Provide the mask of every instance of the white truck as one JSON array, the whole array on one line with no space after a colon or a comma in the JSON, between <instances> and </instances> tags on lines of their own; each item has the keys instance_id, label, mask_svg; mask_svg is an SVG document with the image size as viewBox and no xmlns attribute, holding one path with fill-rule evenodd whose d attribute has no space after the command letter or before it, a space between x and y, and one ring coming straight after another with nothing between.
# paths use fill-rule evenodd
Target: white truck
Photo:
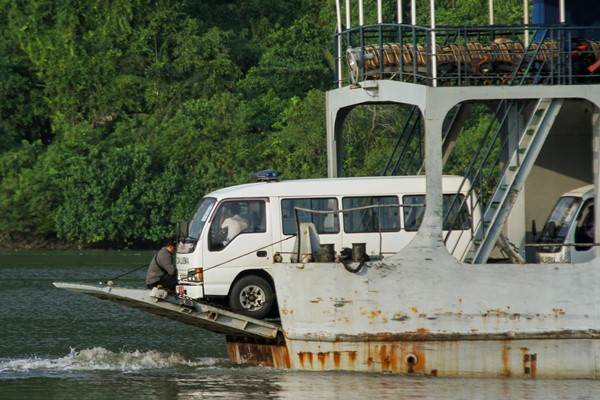
<instances>
[{"instance_id":1,"label":"white truck","mask_svg":"<svg viewBox=\"0 0 600 400\"><path fill-rule=\"evenodd\" d=\"M424 205L426 186L424 176L398 176L295 180L276 182L260 182L224 188L208 194L201 200L186 230L187 237L178 242L176 259L179 281L178 294L195 299L225 299L234 311L257 318L263 318L269 314L275 301L274 287L270 271L275 262L289 262L293 249L297 225L295 208L330 211L373 205L392 205L397 204ZM312 222L315 226L322 244L333 244L337 252L356 243L366 243L367 255L386 256L398 252L414 237L423 217L424 207L391 207L387 206L340 213L319 214L298 212L300 222ZM480 218L479 212L471 214L471 199L453 202L453 209L457 214L446 246L456 254L464 254L471 239L473 222ZM443 181L444 201L448 209L459 190L464 197L470 188L459 176L444 176Z\"/></svg>"}]
</instances>

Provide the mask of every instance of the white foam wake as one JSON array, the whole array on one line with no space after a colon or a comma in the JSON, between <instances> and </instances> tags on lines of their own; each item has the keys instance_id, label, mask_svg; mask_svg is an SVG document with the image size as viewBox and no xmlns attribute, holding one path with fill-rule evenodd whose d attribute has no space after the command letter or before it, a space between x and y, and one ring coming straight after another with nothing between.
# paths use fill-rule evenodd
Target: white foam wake
<instances>
[{"instance_id":1,"label":"white foam wake","mask_svg":"<svg viewBox=\"0 0 600 400\"><path fill-rule=\"evenodd\" d=\"M83 370L110 370L133 371L145 369L156 369L176 367L180 366L191 367L214 366L225 361L217 358L202 358L194 360L189 360L179 354L154 351L113 352L101 347L95 347L78 351L72 349L68 355L58 358L42 358L36 357L16 359L0 359L0 373L12 371L47 370Z\"/></svg>"}]
</instances>

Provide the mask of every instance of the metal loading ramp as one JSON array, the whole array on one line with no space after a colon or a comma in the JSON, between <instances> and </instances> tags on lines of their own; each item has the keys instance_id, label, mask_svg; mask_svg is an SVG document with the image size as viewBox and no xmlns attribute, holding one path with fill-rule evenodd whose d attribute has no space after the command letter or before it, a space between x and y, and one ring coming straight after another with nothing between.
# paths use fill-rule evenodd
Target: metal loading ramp
<instances>
[{"instance_id":1,"label":"metal loading ramp","mask_svg":"<svg viewBox=\"0 0 600 400\"><path fill-rule=\"evenodd\" d=\"M217 333L233 336L275 340L282 331L279 324L256 319L222 309L218 307L170 295L164 298L151 297L151 291L146 289L138 289L57 282L52 283L58 288L89 295L104 300L110 301L184 323L198 327Z\"/></svg>"}]
</instances>

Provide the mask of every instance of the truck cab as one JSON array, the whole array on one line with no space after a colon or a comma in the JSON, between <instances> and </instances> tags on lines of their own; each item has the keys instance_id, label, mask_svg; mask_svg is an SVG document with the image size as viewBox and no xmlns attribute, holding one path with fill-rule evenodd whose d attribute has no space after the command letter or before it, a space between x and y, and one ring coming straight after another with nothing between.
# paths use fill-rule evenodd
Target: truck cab
<instances>
[{"instance_id":1,"label":"truck cab","mask_svg":"<svg viewBox=\"0 0 600 400\"><path fill-rule=\"evenodd\" d=\"M594 258L595 239L594 208L594 185L588 185L566 193L561 196L552 210L537 241L537 258L540 263L580 263L589 261Z\"/></svg>"}]
</instances>

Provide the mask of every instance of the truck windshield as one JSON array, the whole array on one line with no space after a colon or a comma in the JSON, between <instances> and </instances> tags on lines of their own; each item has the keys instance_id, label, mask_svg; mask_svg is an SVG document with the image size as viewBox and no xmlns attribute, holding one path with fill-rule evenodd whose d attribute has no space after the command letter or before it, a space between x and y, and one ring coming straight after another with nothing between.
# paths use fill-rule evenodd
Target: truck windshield
<instances>
[{"instance_id":1,"label":"truck windshield","mask_svg":"<svg viewBox=\"0 0 600 400\"><path fill-rule=\"evenodd\" d=\"M560 198L554 208L545 224L539 240L540 243L564 243L570 228L577 214L581 202L581 198L575 197L569 197L565 196Z\"/></svg>"},{"instance_id":2,"label":"truck windshield","mask_svg":"<svg viewBox=\"0 0 600 400\"><path fill-rule=\"evenodd\" d=\"M199 238L205 224L216 201L216 199L212 198L203 198L199 203L196 211L191 221L189 229L189 238L196 240Z\"/></svg>"}]
</instances>

